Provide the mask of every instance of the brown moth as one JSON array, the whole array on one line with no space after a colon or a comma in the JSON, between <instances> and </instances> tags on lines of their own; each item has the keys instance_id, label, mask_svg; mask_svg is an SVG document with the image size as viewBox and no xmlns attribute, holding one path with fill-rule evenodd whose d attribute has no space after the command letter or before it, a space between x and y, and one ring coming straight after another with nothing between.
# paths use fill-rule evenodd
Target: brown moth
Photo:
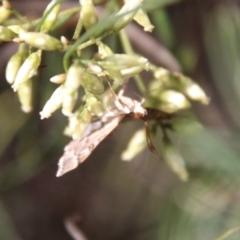
<instances>
[{"instance_id":1,"label":"brown moth","mask_svg":"<svg viewBox=\"0 0 240 240\"><path fill-rule=\"evenodd\" d=\"M74 169L87 158L103 139L107 137L118 125L123 118L127 115L132 113L139 117L144 117L147 113L146 109L142 107L142 102L137 101L123 95L124 91L123 88L119 93L116 99L112 108L107 110L100 119L90 124L81 138L73 140L65 147L63 156L60 159L58 163L58 170L56 176L59 177L68 172Z\"/></svg>"}]
</instances>

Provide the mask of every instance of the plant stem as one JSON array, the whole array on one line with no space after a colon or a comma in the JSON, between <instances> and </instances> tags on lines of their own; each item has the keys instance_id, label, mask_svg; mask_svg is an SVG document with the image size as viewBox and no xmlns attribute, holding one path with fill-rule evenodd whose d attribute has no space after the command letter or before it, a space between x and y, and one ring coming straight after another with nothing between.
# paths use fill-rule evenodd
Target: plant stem
<instances>
[{"instance_id":1,"label":"plant stem","mask_svg":"<svg viewBox=\"0 0 240 240\"><path fill-rule=\"evenodd\" d=\"M78 39L79 37L83 26L81 18L79 17L77 25L75 29L74 34L72 40L74 41Z\"/></svg>"},{"instance_id":2,"label":"plant stem","mask_svg":"<svg viewBox=\"0 0 240 240\"><path fill-rule=\"evenodd\" d=\"M125 54L133 55L134 53L134 52L131 45L128 37L125 30L124 29L119 32L120 37L124 50L127 53ZM138 74L134 76L134 79L139 89L142 93L146 93L147 91L147 90L144 84L142 79L139 74Z\"/></svg>"}]
</instances>

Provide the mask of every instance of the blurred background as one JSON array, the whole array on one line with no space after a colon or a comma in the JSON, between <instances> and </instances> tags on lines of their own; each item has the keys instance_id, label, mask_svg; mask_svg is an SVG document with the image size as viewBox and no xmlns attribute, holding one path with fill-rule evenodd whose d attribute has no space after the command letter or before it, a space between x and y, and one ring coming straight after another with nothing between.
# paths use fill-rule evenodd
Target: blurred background
<instances>
[{"instance_id":1,"label":"blurred background","mask_svg":"<svg viewBox=\"0 0 240 240\"><path fill-rule=\"evenodd\" d=\"M179 180L164 163L159 161L148 149L131 162L120 161L120 155L135 130L142 126L143 122L133 121L122 123L108 138L104 140L88 159L75 170L60 178L56 178L57 163L69 138L63 135L63 130L67 122L59 111L47 120L40 120L39 113L56 86L49 82L49 78L63 71L60 53L44 54L42 63L47 66L40 70L34 81L34 110L29 114L22 113L17 97L5 80L5 68L8 60L17 49L17 43L1 43L0 48L0 178L0 240L15 240L72 239L65 227L70 222L80 229L89 240L205 240L220 239L223 234L233 232L225 239L240 240L240 183L240 110L240 2L236 0L157 0L157 5L148 12L155 29L152 34L145 33L135 25L130 26L133 30L128 32L136 52L143 55L155 64L177 71L181 71L199 83L211 99L209 106L194 105L193 110L200 122L204 125L204 129L174 135L174 142L185 159L190 176L188 181L184 183ZM12 1L12 6L21 13L33 19L40 17L49 1ZM57 36L63 35L71 38L77 22L77 16L53 33ZM110 40L113 48L117 52L121 51L118 38ZM78 1L65 1L63 9L78 5Z\"/></svg>"}]
</instances>

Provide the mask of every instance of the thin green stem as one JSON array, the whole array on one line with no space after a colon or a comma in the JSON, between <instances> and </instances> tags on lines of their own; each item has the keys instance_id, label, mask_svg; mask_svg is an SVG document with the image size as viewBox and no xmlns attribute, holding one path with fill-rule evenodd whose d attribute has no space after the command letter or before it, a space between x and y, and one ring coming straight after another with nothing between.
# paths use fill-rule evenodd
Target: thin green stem
<instances>
[{"instance_id":1,"label":"thin green stem","mask_svg":"<svg viewBox=\"0 0 240 240\"><path fill-rule=\"evenodd\" d=\"M100 38L96 38L98 39L93 38L89 40L78 46L77 49L78 51L88 47L96 43L96 41L98 41L102 39Z\"/></svg>"},{"instance_id":2,"label":"thin green stem","mask_svg":"<svg viewBox=\"0 0 240 240\"><path fill-rule=\"evenodd\" d=\"M124 29L119 32L121 41L125 52L130 55L133 55L134 53L133 49L132 48L131 44L125 30ZM142 93L147 93L147 90L140 75L138 74L134 76L134 79L139 89Z\"/></svg>"},{"instance_id":3,"label":"thin green stem","mask_svg":"<svg viewBox=\"0 0 240 240\"><path fill-rule=\"evenodd\" d=\"M81 6L77 6L79 7L73 7L75 8L68 9L59 13L57 22L54 25L51 30L52 31L56 30L57 28L66 22L77 13L81 10Z\"/></svg>"},{"instance_id":4,"label":"thin green stem","mask_svg":"<svg viewBox=\"0 0 240 240\"><path fill-rule=\"evenodd\" d=\"M13 15L15 15L19 20L23 22L27 22L28 20L28 19L15 9L11 9L13 10L11 11Z\"/></svg>"},{"instance_id":5,"label":"thin green stem","mask_svg":"<svg viewBox=\"0 0 240 240\"><path fill-rule=\"evenodd\" d=\"M57 0L44 14L43 16L38 23L35 29L35 32L39 32L41 28L42 25L50 13L51 13L55 6L64 2L64 0Z\"/></svg>"},{"instance_id":6,"label":"thin green stem","mask_svg":"<svg viewBox=\"0 0 240 240\"><path fill-rule=\"evenodd\" d=\"M145 85L144 84L142 79L139 74L138 74L134 76L134 79L139 89L143 94L147 93L147 90Z\"/></svg>"},{"instance_id":7,"label":"thin green stem","mask_svg":"<svg viewBox=\"0 0 240 240\"><path fill-rule=\"evenodd\" d=\"M103 35L97 38L96 39L92 37L95 34L97 29L98 31L100 36L100 32L102 31L102 26L96 25L98 26L95 26L88 31L83 34L75 43L75 44L69 47L64 56L63 61L63 65L66 73L70 65L70 59L73 54L76 50L81 50L91 45L95 44L95 42L100 40L104 38L110 34L112 32L106 32L102 34ZM88 38L90 38L91 36L92 38L86 42ZM83 44L84 41L85 43ZM97 34L98 36L98 33Z\"/></svg>"},{"instance_id":8,"label":"thin green stem","mask_svg":"<svg viewBox=\"0 0 240 240\"><path fill-rule=\"evenodd\" d=\"M74 34L72 40L74 40L74 41L78 39L82 30L83 25L82 22L81 18L79 17L77 25L75 29Z\"/></svg>"},{"instance_id":9,"label":"thin green stem","mask_svg":"<svg viewBox=\"0 0 240 240\"><path fill-rule=\"evenodd\" d=\"M125 52L126 53L132 55L134 54L134 52L132 48L131 44L127 35L125 29L122 29L119 33L120 38L123 48Z\"/></svg>"}]
</instances>

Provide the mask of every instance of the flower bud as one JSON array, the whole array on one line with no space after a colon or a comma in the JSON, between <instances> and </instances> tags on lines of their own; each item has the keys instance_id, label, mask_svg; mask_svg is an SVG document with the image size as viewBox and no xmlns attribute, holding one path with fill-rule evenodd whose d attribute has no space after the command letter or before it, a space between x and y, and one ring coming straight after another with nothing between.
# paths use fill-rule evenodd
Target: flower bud
<instances>
[{"instance_id":1,"label":"flower bud","mask_svg":"<svg viewBox=\"0 0 240 240\"><path fill-rule=\"evenodd\" d=\"M187 181L188 179L188 173L186 168L185 163L182 157L179 152L176 148L177 147L173 146L169 139L165 138L164 139L163 143L164 159L172 171L177 174L181 181Z\"/></svg>"},{"instance_id":2,"label":"flower bud","mask_svg":"<svg viewBox=\"0 0 240 240\"><path fill-rule=\"evenodd\" d=\"M64 90L64 86L62 85L58 87L54 92L43 108L43 109L40 113L41 119L48 118L52 115L53 111L54 112L62 106L63 98L65 93Z\"/></svg>"},{"instance_id":3,"label":"flower bud","mask_svg":"<svg viewBox=\"0 0 240 240\"><path fill-rule=\"evenodd\" d=\"M81 83L81 79L84 73L84 69L76 62L74 62L70 67L68 70L66 77L66 81L65 81L64 85L67 90L71 92L77 90L79 87Z\"/></svg>"},{"instance_id":4,"label":"flower bud","mask_svg":"<svg viewBox=\"0 0 240 240\"><path fill-rule=\"evenodd\" d=\"M101 94L104 90L104 86L100 78L92 74L85 71L82 76L81 79L81 83L84 88L88 91L94 94Z\"/></svg>"},{"instance_id":5,"label":"flower bud","mask_svg":"<svg viewBox=\"0 0 240 240\"><path fill-rule=\"evenodd\" d=\"M151 23L146 12L141 8L142 9L139 9L133 19L140 25L144 27L144 31L152 32L152 31L154 27Z\"/></svg>"},{"instance_id":6,"label":"flower bud","mask_svg":"<svg viewBox=\"0 0 240 240\"><path fill-rule=\"evenodd\" d=\"M107 45L100 41L97 41L96 43L98 47L98 52L102 60L103 59L106 57L110 56L114 54L112 51Z\"/></svg>"},{"instance_id":7,"label":"flower bud","mask_svg":"<svg viewBox=\"0 0 240 240\"><path fill-rule=\"evenodd\" d=\"M161 102L159 106L160 110L164 111L168 113L172 113L180 110L183 109L189 108L191 105L189 101L187 99L182 93L172 90L165 90L160 94L158 98Z\"/></svg>"},{"instance_id":8,"label":"flower bud","mask_svg":"<svg viewBox=\"0 0 240 240\"><path fill-rule=\"evenodd\" d=\"M152 80L149 84L149 94L154 97L158 98L159 95L162 91L164 87L164 86L163 82L158 80L159 79L156 79Z\"/></svg>"},{"instance_id":9,"label":"flower bud","mask_svg":"<svg viewBox=\"0 0 240 240\"><path fill-rule=\"evenodd\" d=\"M96 116L100 116L102 115L104 111L103 107L101 103L97 98L97 97L90 93L88 93L86 97L86 104L88 109L92 114Z\"/></svg>"},{"instance_id":10,"label":"flower bud","mask_svg":"<svg viewBox=\"0 0 240 240\"><path fill-rule=\"evenodd\" d=\"M11 26L8 26L6 27L15 33L18 34L23 31L25 30L19 25L9 25Z\"/></svg>"},{"instance_id":11,"label":"flower bud","mask_svg":"<svg viewBox=\"0 0 240 240\"><path fill-rule=\"evenodd\" d=\"M56 0L52 0L48 5L45 10L44 12L44 16L54 4L56 4L53 8L49 14L48 14L43 23L41 26L41 32L48 32L54 24L56 22L60 9L61 5L58 3L57 5L56 2Z\"/></svg>"},{"instance_id":12,"label":"flower bud","mask_svg":"<svg viewBox=\"0 0 240 240\"><path fill-rule=\"evenodd\" d=\"M4 22L9 17L11 13L11 10L7 9L3 6L0 6L0 23Z\"/></svg>"},{"instance_id":13,"label":"flower bud","mask_svg":"<svg viewBox=\"0 0 240 240\"><path fill-rule=\"evenodd\" d=\"M66 74L64 72L63 74L59 74L54 76L50 78L50 81L57 84L61 84L65 82L66 78Z\"/></svg>"},{"instance_id":14,"label":"flower bud","mask_svg":"<svg viewBox=\"0 0 240 240\"><path fill-rule=\"evenodd\" d=\"M184 93L191 99L197 101L198 101L204 104L208 104L210 100L209 99L206 95L202 88L196 83L189 78L179 74L178 76L177 74L177 79L176 79L179 89Z\"/></svg>"},{"instance_id":15,"label":"flower bud","mask_svg":"<svg viewBox=\"0 0 240 240\"><path fill-rule=\"evenodd\" d=\"M66 10L61 11L58 15L57 20L54 25L53 24L52 30L54 30L61 26L66 22L73 17L74 17L75 14L79 13L79 10L82 8L79 6L75 6L77 7L73 7Z\"/></svg>"},{"instance_id":16,"label":"flower bud","mask_svg":"<svg viewBox=\"0 0 240 240\"><path fill-rule=\"evenodd\" d=\"M13 84L17 75L18 72L22 64L26 58L27 56L27 51L25 50L20 50L11 57L7 64L6 69L6 79L9 84Z\"/></svg>"},{"instance_id":17,"label":"flower bud","mask_svg":"<svg viewBox=\"0 0 240 240\"><path fill-rule=\"evenodd\" d=\"M6 27L2 26L0 26L0 40L3 41L4 41L8 42L13 40L17 35L11 30Z\"/></svg>"},{"instance_id":18,"label":"flower bud","mask_svg":"<svg viewBox=\"0 0 240 240\"><path fill-rule=\"evenodd\" d=\"M18 72L14 83L12 86L13 90L15 91L18 89L19 85L26 81L35 75L40 64L41 60L41 53L39 50L38 52L34 52L29 55L20 68Z\"/></svg>"},{"instance_id":19,"label":"flower bud","mask_svg":"<svg viewBox=\"0 0 240 240\"><path fill-rule=\"evenodd\" d=\"M135 133L130 140L126 149L121 155L122 160L126 161L130 161L141 152L146 148L147 144L146 138L146 134L145 129L141 129L135 132Z\"/></svg>"},{"instance_id":20,"label":"flower bud","mask_svg":"<svg viewBox=\"0 0 240 240\"><path fill-rule=\"evenodd\" d=\"M137 55L118 54L114 54L110 56L104 58L103 61L99 61L98 64L107 69L110 69L115 71L119 71L124 70L124 69L138 66L142 67L142 69L148 69L149 65L149 63L147 59L143 57L135 56Z\"/></svg>"},{"instance_id":21,"label":"flower bud","mask_svg":"<svg viewBox=\"0 0 240 240\"><path fill-rule=\"evenodd\" d=\"M28 113L32 110L32 81L30 78L29 80L20 85L17 91L19 100L21 104L21 108L23 112Z\"/></svg>"},{"instance_id":22,"label":"flower bud","mask_svg":"<svg viewBox=\"0 0 240 240\"><path fill-rule=\"evenodd\" d=\"M63 97L62 110L63 115L68 116L68 117L72 116L72 112L74 108L78 97L78 93L77 91L69 92L65 91L65 93Z\"/></svg>"},{"instance_id":23,"label":"flower bud","mask_svg":"<svg viewBox=\"0 0 240 240\"><path fill-rule=\"evenodd\" d=\"M143 71L143 67L141 66L135 66L133 67L127 68L120 71L122 77L125 79L135 76L137 74L138 74Z\"/></svg>"},{"instance_id":24,"label":"flower bud","mask_svg":"<svg viewBox=\"0 0 240 240\"><path fill-rule=\"evenodd\" d=\"M65 36L61 36L60 39L60 40L64 47L68 46L69 45L69 41Z\"/></svg>"},{"instance_id":25,"label":"flower bud","mask_svg":"<svg viewBox=\"0 0 240 240\"><path fill-rule=\"evenodd\" d=\"M102 68L96 64L88 64L88 68L89 72L94 74L98 76L104 76L104 73Z\"/></svg>"},{"instance_id":26,"label":"flower bud","mask_svg":"<svg viewBox=\"0 0 240 240\"><path fill-rule=\"evenodd\" d=\"M199 101L204 104L208 104L209 103L209 99L199 85L196 83L191 79L179 73L172 73L167 70L163 68L158 68L154 73L154 77L162 82L165 86L170 87L177 88L191 99L197 101Z\"/></svg>"},{"instance_id":27,"label":"flower bud","mask_svg":"<svg viewBox=\"0 0 240 240\"><path fill-rule=\"evenodd\" d=\"M115 24L114 22L114 26L113 24L112 30L117 32L123 28L131 22L136 13L142 5L142 0L131 0L124 4L124 5L117 14L116 16L119 16L119 18Z\"/></svg>"},{"instance_id":28,"label":"flower bud","mask_svg":"<svg viewBox=\"0 0 240 240\"><path fill-rule=\"evenodd\" d=\"M64 134L71 136L74 139L80 138L87 128L91 120L92 116L91 114L86 107L82 108L81 106L74 114L74 115L69 118L69 123L67 127L64 132Z\"/></svg>"},{"instance_id":29,"label":"flower bud","mask_svg":"<svg viewBox=\"0 0 240 240\"><path fill-rule=\"evenodd\" d=\"M92 26L96 25L96 24L98 21L97 13L95 8L92 2L92 0L81 0L80 2L82 6L81 13L80 17L83 23L84 28L87 30L91 28Z\"/></svg>"},{"instance_id":30,"label":"flower bud","mask_svg":"<svg viewBox=\"0 0 240 240\"><path fill-rule=\"evenodd\" d=\"M27 32L23 31L19 33L19 39L25 42L31 46L44 50L49 51L57 50L61 50L63 47L63 46L60 40L44 33L38 32Z\"/></svg>"},{"instance_id":31,"label":"flower bud","mask_svg":"<svg viewBox=\"0 0 240 240\"><path fill-rule=\"evenodd\" d=\"M108 76L113 80L115 84L120 85L121 85L125 82L125 78L123 78L120 71L110 70L112 69L109 69L105 70L105 71L107 75Z\"/></svg>"},{"instance_id":32,"label":"flower bud","mask_svg":"<svg viewBox=\"0 0 240 240\"><path fill-rule=\"evenodd\" d=\"M104 90L104 86L100 79L96 76L88 72L76 62L70 66L70 67L67 74L65 84L64 82L65 87L71 91L73 91L79 88L80 84L88 91L95 94L99 94L103 92Z\"/></svg>"},{"instance_id":33,"label":"flower bud","mask_svg":"<svg viewBox=\"0 0 240 240\"><path fill-rule=\"evenodd\" d=\"M154 71L154 77L158 80L159 80L164 83L165 83L169 82L171 78L170 76L170 72L166 69L162 68L158 68L158 69Z\"/></svg>"},{"instance_id":34,"label":"flower bud","mask_svg":"<svg viewBox=\"0 0 240 240\"><path fill-rule=\"evenodd\" d=\"M139 73L144 69L148 69L149 64L147 59L142 57L136 56L132 56L125 54L114 54L112 55L104 58L103 61L99 61L98 64L104 68L111 79L112 78L115 82L117 84L122 84L126 78L131 77Z\"/></svg>"}]
</instances>

